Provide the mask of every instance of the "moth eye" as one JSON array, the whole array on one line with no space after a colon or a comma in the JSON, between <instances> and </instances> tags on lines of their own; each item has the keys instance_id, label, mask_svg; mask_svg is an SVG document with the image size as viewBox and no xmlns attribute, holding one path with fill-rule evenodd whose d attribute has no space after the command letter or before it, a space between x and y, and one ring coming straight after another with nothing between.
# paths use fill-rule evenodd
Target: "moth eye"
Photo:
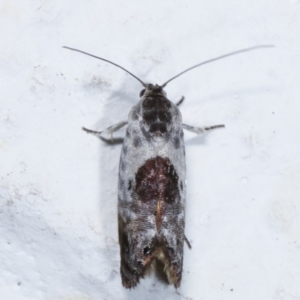
<instances>
[{"instance_id":1,"label":"moth eye","mask_svg":"<svg viewBox=\"0 0 300 300\"><path fill-rule=\"evenodd\" d=\"M145 247L143 251L144 255L148 255L150 252L150 248L149 247Z\"/></svg>"},{"instance_id":2,"label":"moth eye","mask_svg":"<svg viewBox=\"0 0 300 300\"><path fill-rule=\"evenodd\" d=\"M145 91L145 89L143 89L140 93L140 95L138 96L142 97L144 95Z\"/></svg>"}]
</instances>

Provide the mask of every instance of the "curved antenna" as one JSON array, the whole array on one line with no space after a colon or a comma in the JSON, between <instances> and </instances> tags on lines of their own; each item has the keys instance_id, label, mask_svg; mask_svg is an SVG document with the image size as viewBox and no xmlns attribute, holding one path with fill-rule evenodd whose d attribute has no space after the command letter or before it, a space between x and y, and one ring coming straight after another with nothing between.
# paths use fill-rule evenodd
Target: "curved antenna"
<instances>
[{"instance_id":1,"label":"curved antenna","mask_svg":"<svg viewBox=\"0 0 300 300\"><path fill-rule=\"evenodd\" d=\"M126 72L136 79L145 87L146 87L146 84L136 76L124 68L117 64L108 60L94 55L77 49L72 48L65 46L63 46L63 48L68 49L70 50L79 52L92 57L102 60L118 67Z\"/></svg>"},{"instance_id":2,"label":"curved antenna","mask_svg":"<svg viewBox=\"0 0 300 300\"><path fill-rule=\"evenodd\" d=\"M252 47L243 49L226 54L209 60L202 62L187 69L183 71L177 75L173 77L164 83L161 87L163 88L171 81L185 73L193 69L205 64L231 56L242 53L250 51L261 48L269 48L276 47L273 45L259 45Z\"/></svg>"}]
</instances>

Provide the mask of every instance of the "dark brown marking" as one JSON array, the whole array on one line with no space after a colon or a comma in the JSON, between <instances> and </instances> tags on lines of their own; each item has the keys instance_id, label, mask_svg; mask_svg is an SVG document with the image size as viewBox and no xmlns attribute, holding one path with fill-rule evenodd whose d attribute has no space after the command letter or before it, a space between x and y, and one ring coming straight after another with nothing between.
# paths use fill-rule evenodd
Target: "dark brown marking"
<instances>
[{"instance_id":1,"label":"dark brown marking","mask_svg":"<svg viewBox=\"0 0 300 300\"><path fill-rule=\"evenodd\" d=\"M119 239L121 251L121 271L122 283L124 287L128 288L132 288L136 286L139 281L139 276L130 263L130 255L131 257L130 248L130 243L128 239L128 235L124 232L122 227L120 227L120 217L119 219Z\"/></svg>"},{"instance_id":2,"label":"dark brown marking","mask_svg":"<svg viewBox=\"0 0 300 300\"><path fill-rule=\"evenodd\" d=\"M130 179L128 183L128 190L131 190L132 186L132 180Z\"/></svg>"},{"instance_id":3,"label":"dark brown marking","mask_svg":"<svg viewBox=\"0 0 300 300\"><path fill-rule=\"evenodd\" d=\"M161 122L170 123L172 119L171 113L168 111L162 111L164 112L159 112L158 115L158 117Z\"/></svg>"},{"instance_id":4,"label":"dark brown marking","mask_svg":"<svg viewBox=\"0 0 300 300\"><path fill-rule=\"evenodd\" d=\"M139 200L144 203L148 203L149 206L155 205L156 209L156 226L158 230L161 228L161 224L164 206L172 203L179 199L178 176L176 171L173 165L168 158L164 158L157 156L146 161L144 165L140 167L136 175L136 185L134 191L137 195Z\"/></svg>"},{"instance_id":5,"label":"dark brown marking","mask_svg":"<svg viewBox=\"0 0 300 300\"><path fill-rule=\"evenodd\" d=\"M155 123L153 122L157 121L158 115L157 117L157 112L153 110L149 110L151 111L146 111L143 115L143 117L146 122L146 123L150 124L151 123Z\"/></svg>"},{"instance_id":6,"label":"dark brown marking","mask_svg":"<svg viewBox=\"0 0 300 300\"><path fill-rule=\"evenodd\" d=\"M150 249L147 245L147 247L145 247L143 251L144 255L148 255L150 253Z\"/></svg>"},{"instance_id":7,"label":"dark brown marking","mask_svg":"<svg viewBox=\"0 0 300 300\"><path fill-rule=\"evenodd\" d=\"M150 125L150 129L149 131L153 133L155 132L166 133L167 131L167 127L165 123L152 123L154 124Z\"/></svg>"},{"instance_id":8,"label":"dark brown marking","mask_svg":"<svg viewBox=\"0 0 300 300\"><path fill-rule=\"evenodd\" d=\"M170 109L171 109L171 103L165 96L158 92L159 93L154 93L146 97L142 104L143 112L143 119L146 124L150 127L150 133L159 133L163 134L167 132L167 125L170 125L172 122L172 117Z\"/></svg>"}]
</instances>

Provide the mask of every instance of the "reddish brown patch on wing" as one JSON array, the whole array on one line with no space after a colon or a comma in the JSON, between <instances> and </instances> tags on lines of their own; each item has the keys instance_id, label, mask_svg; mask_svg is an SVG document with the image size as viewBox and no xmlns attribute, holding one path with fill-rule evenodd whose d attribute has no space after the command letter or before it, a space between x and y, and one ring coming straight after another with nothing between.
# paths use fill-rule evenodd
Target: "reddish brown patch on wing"
<instances>
[{"instance_id":1,"label":"reddish brown patch on wing","mask_svg":"<svg viewBox=\"0 0 300 300\"><path fill-rule=\"evenodd\" d=\"M150 206L156 206L156 226L157 230L160 230L161 226L162 217L164 213L164 207L166 204L170 204L176 201L179 197L178 180L178 176L176 171L173 165L168 158L165 158L157 156L146 161L144 165L140 167L136 175L136 181L135 192L138 196L138 198L141 202L146 203Z\"/></svg>"}]
</instances>

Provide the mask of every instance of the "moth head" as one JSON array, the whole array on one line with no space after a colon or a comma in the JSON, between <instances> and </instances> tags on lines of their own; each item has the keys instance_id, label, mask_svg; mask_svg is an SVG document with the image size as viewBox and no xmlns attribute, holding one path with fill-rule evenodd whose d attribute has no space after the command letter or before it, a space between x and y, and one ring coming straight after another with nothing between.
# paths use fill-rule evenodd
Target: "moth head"
<instances>
[{"instance_id":1,"label":"moth head","mask_svg":"<svg viewBox=\"0 0 300 300\"><path fill-rule=\"evenodd\" d=\"M145 84L145 88L142 90L141 91L139 96L141 97L151 95L156 95L160 96L160 95L165 97L167 95L165 91L164 92L163 87L156 84L155 85L151 84Z\"/></svg>"}]
</instances>

